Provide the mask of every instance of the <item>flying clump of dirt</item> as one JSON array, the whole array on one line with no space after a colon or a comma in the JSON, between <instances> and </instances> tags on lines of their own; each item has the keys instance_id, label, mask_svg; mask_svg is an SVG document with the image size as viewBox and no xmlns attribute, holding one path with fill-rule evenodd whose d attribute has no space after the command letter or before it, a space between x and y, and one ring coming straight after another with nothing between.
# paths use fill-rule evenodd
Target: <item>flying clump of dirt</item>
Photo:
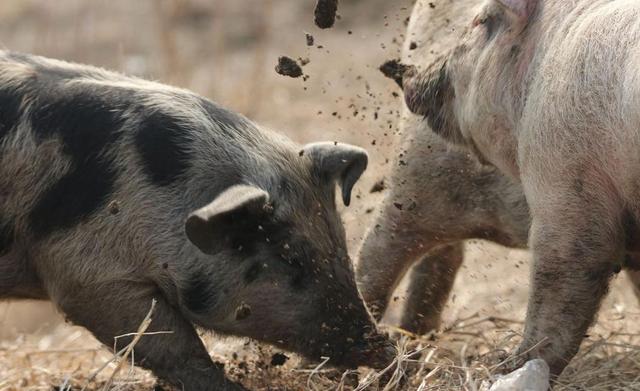
<instances>
[{"instance_id":1,"label":"flying clump of dirt","mask_svg":"<svg viewBox=\"0 0 640 391\"><path fill-rule=\"evenodd\" d=\"M275 68L275 70L278 74L295 78L302 77L303 73L301 66L297 62L291 58L286 56L282 56L278 58L278 63Z\"/></svg>"},{"instance_id":2,"label":"flying clump of dirt","mask_svg":"<svg viewBox=\"0 0 640 391\"><path fill-rule=\"evenodd\" d=\"M386 185L384 179L385 178L381 179L375 183L374 184L370 190L370 193L376 193L384 191L386 189Z\"/></svg>"},{"instance_id":3,"label":"flying clump of dirt","mask_svg":"<svg viewBox=\"0 0 640 391\"><path fill-rule=\"evenodd\" d=\"M307 46L313 46L315 41L315 39L313 35L309 33L305 33L306 42Z\"/></svg>"},{"instance_id":4,"label":"flying clump of dirt","mask_svg":"<svg viewBox=\"0 0 640 391\"><path fill-rule=\"evenodd\" d=\"M402 88L403 86L403 79L407 71L414 69L414 67L409 65L402 64L399 59L393 59L395 60L390 60L381 65L379 69L385 76L393 80Z\"/></svg>"},{"instance_id":5,"label":"flying clump of dirt","mask_svg":"<svg viewBox=\"0 0 640 391\"><path fill-rule=\"evenodd\" d=\"M332 28L335 22L338 4L338 0L318 0L314 13L316 26L322 29Z\"/></svg>"}]
</instances>

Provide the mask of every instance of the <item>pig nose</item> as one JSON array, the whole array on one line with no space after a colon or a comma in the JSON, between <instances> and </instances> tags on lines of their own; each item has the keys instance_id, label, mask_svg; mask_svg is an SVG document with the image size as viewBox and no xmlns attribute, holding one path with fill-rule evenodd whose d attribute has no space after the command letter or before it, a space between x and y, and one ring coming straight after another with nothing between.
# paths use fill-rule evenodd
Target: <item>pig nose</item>
<instances>
[{"instance_id":1,"label":"pig nose","mask_svg":"<svg viewBox=\"0 0 640 391\"><path fill-rule=\"evenodd\" d=\"M365 339L367 343L368 356L366 365L375 368L382 368L387 366L395 359L397 351L394 344L390 339L388 333L380 333L377 329L373 329L369 333L365 333Z\"/></svg>"},{"instance_id":2,"label":"pig nose","mask_svg":"<svg viewBox=\"0 0 640 391\"><path fill-rule=\"evenodd\" d=\"M397 350L393 344L389 341L386 341L384 344L373 349L368 356L366 360L365 365L375 369L382 369L388 366L393 362L397 355Z\"/></svg>"},{"instance_id":3,"label":"pig nose","mask_svg":"<svg viewBox=\"0 0 640 391\"><path fill-rule=\"evenodd\" d=\"M404 74L403 90L404 94L405 102L410 111L417 115L428 117L437 115L437 114L443 106L448 92L452 89L447 68L447 60L443 57L437 59L425 69L419 70L414 67L407 69Z\"/></svg>"},{"instance_id":4,"label":"pig nose","mask_svg":"<svg viewBox=\"0 0 640 391\"><path fill-rule=\"evenodd\" d=\"M390 344L390 345L383 348L381 353L380 356L380 362L381 360L383 366L389 365L397 356L397 351L396 347Z\"/></svg>"},{"instance_id":5,"label":"pig nose","mask_svg":"<svg viewBox=\"0 0 640 391\"><path fill-rule=\"evenodd\" d=\"M366 366L371 368L380 369L384 368L393 362L396 356L396 350L394 346L389 340L380 341L362 343L351 347L347 353L334 363L338 366L348 368L355 368L359 366Z\"/></svg>"}]
</instances>

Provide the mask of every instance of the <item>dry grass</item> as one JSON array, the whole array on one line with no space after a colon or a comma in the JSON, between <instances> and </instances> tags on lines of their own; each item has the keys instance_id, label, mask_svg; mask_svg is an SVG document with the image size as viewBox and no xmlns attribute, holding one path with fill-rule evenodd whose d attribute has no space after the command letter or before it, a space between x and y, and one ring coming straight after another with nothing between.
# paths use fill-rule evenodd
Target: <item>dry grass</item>
<instances>
[{"instance_id":1,"label":"dry grass","mask_svg":"<svg viewBox=\"0 0 640 391\"><path fill-rule=\"evenodd\" d=\"M376 67L386 60L397 56L411 0L355 0L341 2L342 19L333 30L319 31L312 26L312 0L165 0L161 1L7 0L0 2L0 43L8 48L99 65L188 87L301 142L323 139L348 141L368 148L372 158L371 168L357 187L355 206L344 212L351 248L355 251L374 213L365 212L378 205L382 195L366 191L388 171L397 139L396 128L398 99L392 95L396 85L380 76ZM383 373L362 368L354 372L341 372L322 364L304 365L293 354L284 366L270 366L273 348L237 339L220 339L208 334L203 336L215 361L224 362L227 373L254 390L479 390L499 372L501 359L518 341L526 299L528 257L524 253L478 245L470 249L448 305L444 330L424 338L399 332L398 359ZM60 323L58 316L46 306L14 303L0 308L0 390L49 390L53 387L78 390L150 390L155 380L146 372L130 367L125 356L110 353L83 329ZM626 281L618 279L597 323L576 358L556 384L557 390L639 390L640 311ZM273 70L278 55L310 57L311 63L304 68L311 78L306 82L280 77ZM322 48L306 48L304 31L311 31ZM135 333L141 338L148 338L143 327Z\"/></svg>"},{"instance_id":2,"label":"dry grass","mask_svg":"<svg viewBox=\"0 0 640 391\"><path fill-rule=\"evenodd\" d=\"M293 357L283 366L272 366L270 362L274 349L249 342L230 340L223 342L227 348L222 354L213 352L213 358L225 364L228 374L254 390L373 390L380 391L403 390L485 390L501 371L506 362L503 358L517 343L521 322L499 317L484 317L476 314L456 321L439 332L420 337L395 329L398 336L398 357L387 368L378 372L365 368L354 371L341 372L326 365L326 361L312 368L303 368L299 358ZM61 344L51 349L38 349L37 345L43 341L22 338L12 343L5 343L0 348L0 390L42 389L47 390L56 387L60 390L149 390L155 382L149 373L129 366L131 350L139 339L147 337L145 331L152 320L152 309L137 331L131 344L120 352L110 355L82 332L76 330ZM640 358L640 334L630 334L619 331L627 323L638 323L640 313L629 315L608 311L584 343L582 349L562 376L555 384L555 390L631 390L640 389L638 366ZM88 347L78 347L78 341L91 341Z\"/></svg>"}]
</instances>

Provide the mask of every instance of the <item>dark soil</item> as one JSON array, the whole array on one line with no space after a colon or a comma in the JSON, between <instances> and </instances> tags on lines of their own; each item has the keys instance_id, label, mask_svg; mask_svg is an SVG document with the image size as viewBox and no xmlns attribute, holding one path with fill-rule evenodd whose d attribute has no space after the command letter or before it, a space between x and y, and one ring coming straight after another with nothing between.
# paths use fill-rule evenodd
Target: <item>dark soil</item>
<instances>
[{"instance_id":1,"label":"dark soil","mask_svg":"<svg viewBox=\"0 0 640 391\"><path fill-rule=\"evenodd\" d=\"M383 178L375 183L374 184L370 190L370 193L375 193L384 191L386 188L386 186Z\"/></svg>"},{"instance_id":2,"label":"dark soil","mask_svg":"<svg viewBox=\"0 0 640 391\"><path fill-rule=\"evenodd\" d=\"M313 46L315 41L314 37L313 35L309 33L305 33L306 42L307 46Z\"/></svg>"},{"instance_id":3,"label":"dark soil","mask_svg":"<svg viewBox=\"0 0 640 391\"><path fill-rule=\"evenodd\" d=\"M335 22L338 4L338 0L318 0L314 13L315 19L315 24L320 28L325 29L333 27Z\"/></svg>"},{"instance_id":4,"label":"dark soil","mask_svg":"<svg viewBox=\"0 0 640 391\"><path fill-rule=\"evenodd\" d=\"M394 59L386 62L379 67L380 71L387 77L393 79L402 89L403 85L403 79L405 72L412 68L411 66L403 64L398 59Z\"/></svg>"},{"instance_id":5,"label":"dark soil","mask_svg":"<svg viewBox=\"0 0 640 391\"><path fill-rule=\"evenodd\" d=\"M302 68L298 64L297 62L289 57L285 56L281 56L278 60L278 64L276 65L275 70L279 74L295 78L301 77L303 74Z\"/></svg>"},{"instance_id":6,"label":"dark soil","mask_svg":"<svg viewBox=\"0 0 640 391\"><path fill-rule=\"evenodd\" d=\"M272 355L271 361L271 365L274 366L280 366L284 365L289 358L289 357L282 353L276 353Z\"/></svg>"}]
</instances>

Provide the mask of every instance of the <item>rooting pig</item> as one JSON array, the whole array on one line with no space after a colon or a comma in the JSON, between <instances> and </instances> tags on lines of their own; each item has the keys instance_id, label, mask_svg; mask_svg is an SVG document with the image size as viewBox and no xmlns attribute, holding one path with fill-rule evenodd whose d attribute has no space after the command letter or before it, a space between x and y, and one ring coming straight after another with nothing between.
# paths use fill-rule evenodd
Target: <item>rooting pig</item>
<instances>
[{"instance_id":1,"label":"rooting pig","mask_svg":"<svg viewBox=\"0 0 640 391\"><path fill-rule=\"evenodd\" d=\"M334 364L346 367L384 364L395 354L388 339L378 332L358 292L335 199L336 182L341 188L342 201L349 205L352 189L367 166L368 156L362 148L331 142L299 146L194 93L92 67L12 52L0 52L0 299L49 299L74 323L88 328L104 345L113 346L114 337L135 331L155 298L158 302L148 332L172 331L142 338L135 347L135 362L177 388L188 390L239 390L243 387L227 379L222 369L213 363L196 331L196 326L222 334L251 337L317 359L327 355ZM115 349L128 345L130 338L119 338Z\"/></svg>"}]
</instances>

